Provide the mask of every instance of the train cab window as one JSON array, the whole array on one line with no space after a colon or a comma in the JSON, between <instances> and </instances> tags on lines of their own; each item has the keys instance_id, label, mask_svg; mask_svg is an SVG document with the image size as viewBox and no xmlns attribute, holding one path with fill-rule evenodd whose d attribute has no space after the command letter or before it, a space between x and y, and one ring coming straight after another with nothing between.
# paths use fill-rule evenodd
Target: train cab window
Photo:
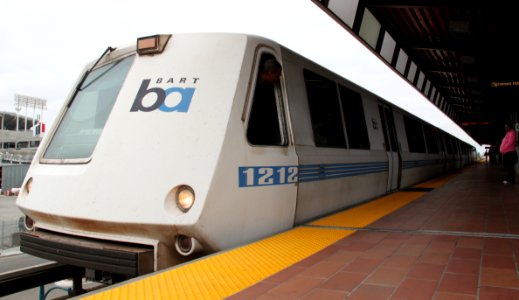
<instances>
[{"instance_id":1,"label":"train cab window","mask_svg":"<svg viewBox=\"0 0 519 300\"><path fill-rule=\"evenodd\" d=\"M88 162L95 148L107 121L118 94L128 73L133 61L133 55L92 70L85 79L75 96L68 105L67 110L56 130L42 158L56 162L77 163L84 163Z\"/></svg>"},{"instance_id":2,"label":"train cab window","mask_svg":"<svg viewBox=\"0 0 519 300\"><path fill-rule=\"evenodd\" d=\"M247 131L247 138L250 143L254 145L286 146L288 142L286 131L285 116L283 106L281 87L281 80L282 70L281 66L272 54L263 54L260 60L256 78L256 82L248 124Z\"/></svg>"},{"instance_id":3,"label":"train cab window","mask_svg":"<svg viewBox=\"0 0 519 300\"><path fill-rule=\"evenodd\" d=\"M404 125L407 137L409 149L410 152L421 153L425 153L426 151L425 145L424 134L422 128L422 123L415 119L411 118L407 116L404 116Z\"/></svg>"},{"instance_id":4,"label":"train cab window","mask_svg":"<svg viewBox=\"0 0 519 300\"><path fill-rule=\"evenodd\" d=\"M367 129L361 95L354 91L339 84L339 94L340 94L342 110L345 122L348 142L348 147L356 149L370 149L369 139Z\"/></svg>"},{"instance_id":5,"label":"train cab window","mask_svg":"<svg viewBox=\"0 0 519 300\"><path fill-rule=\"evenodd\" d=\"M346 143L338 98L336 83L332 81L308 70L304 70L304 76L309 106L315 145L319 147L323 147L346 148Z\"/></svg>"},{"instance_id":6,"label":"train cab window","mask_svg":"<svg viewBox=\"0 0 519 300\"><path fill-rule=\"evenodd\" d=\"M438 133L437 129L432 127L432 126L424 124L424 128L423 126L424 131L427 149L428 154L429 153L439 153L438 138Z\"/></svg>"}]
</instances>

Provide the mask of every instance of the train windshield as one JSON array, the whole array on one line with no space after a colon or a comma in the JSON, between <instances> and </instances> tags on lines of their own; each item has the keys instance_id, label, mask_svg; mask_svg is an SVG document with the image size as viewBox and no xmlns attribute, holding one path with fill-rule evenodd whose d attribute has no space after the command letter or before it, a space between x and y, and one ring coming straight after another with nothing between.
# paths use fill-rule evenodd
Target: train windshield
<instances>
[{"instance_id":1,"label":"train windshield","mask_svg":"<svg viewBox=\"0 0 519 300\"><path fill-rule=\"evenodd\" d=\"M134 55L123 59L100 67L94 70L87 76L75 97L70 103L67 110L49 144L43 156L43 160L72 160L69 162L86 162L92 154L103 129L117 97L125 78L133 61Z\"/></svg>"}]
</instances>

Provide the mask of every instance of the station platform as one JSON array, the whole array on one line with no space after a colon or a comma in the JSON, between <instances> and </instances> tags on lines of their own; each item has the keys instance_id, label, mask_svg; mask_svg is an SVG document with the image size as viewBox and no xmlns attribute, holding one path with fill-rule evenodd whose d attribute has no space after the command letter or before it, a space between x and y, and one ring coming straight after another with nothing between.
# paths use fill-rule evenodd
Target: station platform
<instances>
[{"instance_id":1,"label":"station platform","mask_svg":"<svg viewBox=\"0 0 519 300\"><path fill-rule=\"evenodd\" d=\"M353 208L312 222L258 242L205 257L189 263L141 277L82 296L87 299L352 299L519 299L519 185L505 185L501 183L503 171L497 166L480 163L451 174L425 182Z\"/></svg>"}]
</instances>

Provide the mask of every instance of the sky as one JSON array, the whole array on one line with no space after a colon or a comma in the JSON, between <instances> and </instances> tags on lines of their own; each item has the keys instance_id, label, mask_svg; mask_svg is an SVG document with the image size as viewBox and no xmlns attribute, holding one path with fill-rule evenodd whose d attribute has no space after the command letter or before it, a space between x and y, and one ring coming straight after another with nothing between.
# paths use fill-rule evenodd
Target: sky
<instances>
[{"instance_id":1,"label":"sky","mask_svg":"<svg viewBox=\"0 0 519 300\"><path fill-rule=\"evenodd\" d=\"M47 103L47 110L37 110L45 123L52 125L60 109L85 65L89 62L98 58L108 46L121 47L133 44L138 37L159 34L170 34L190 32L235 32L256 34L272 39L345 77L404 109L449 132L474 146L478 144L431 103L403 79L397 75L355 38L334 21L310 0L151 0L143 1L125 0L92 0L84 2L53 0L19 0L15 1L3 1L0 13L0 111L15 112L14 102L15 94L45 99ZM32 117L35 113L29 108L27 115Z\"/></svg>"}]
</instances>

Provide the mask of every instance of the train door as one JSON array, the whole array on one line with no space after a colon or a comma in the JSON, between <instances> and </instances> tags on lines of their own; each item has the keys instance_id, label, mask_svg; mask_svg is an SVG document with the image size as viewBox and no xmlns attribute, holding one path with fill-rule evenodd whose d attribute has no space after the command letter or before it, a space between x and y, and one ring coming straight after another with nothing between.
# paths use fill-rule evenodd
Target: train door
<instances>
[{"instance_id":1,"label":"train door","mask_svg":"<svg viewBox=\"0 0 519 300\"><path fill-rule=\"evenodd\" d=\"M251 97L249 97L250 105L247 121L246 135L249 146L247 147L246 166L240 167L240 186L251 193L247 194L248 201L255 203L254 211L250 215L257 219L255 225L258 229L250 229L266 232L270 230L278 231L292 227L295 210L297 191L298 169L298 160L293 143L289 134L288 109L286 94L284 90L282 66L274 55L266 50L260 51L256 58L256 68ZM258 224L265 222L263 230Z\"/></svg>"},{"instance_id":2,"label":"train door","mask_svg":"<svg viewBox=\"0 0 519 300\"><path fill-rule=\"evenodd\" d=\"M397 189L400 187L401 177L401 155L398 142L392 109L387 105L379 102L379 109L383 131L384 137L384 141L386 150L388 157L388 177L387 190L392 191Z\"/></svg>"}]
</instances>

